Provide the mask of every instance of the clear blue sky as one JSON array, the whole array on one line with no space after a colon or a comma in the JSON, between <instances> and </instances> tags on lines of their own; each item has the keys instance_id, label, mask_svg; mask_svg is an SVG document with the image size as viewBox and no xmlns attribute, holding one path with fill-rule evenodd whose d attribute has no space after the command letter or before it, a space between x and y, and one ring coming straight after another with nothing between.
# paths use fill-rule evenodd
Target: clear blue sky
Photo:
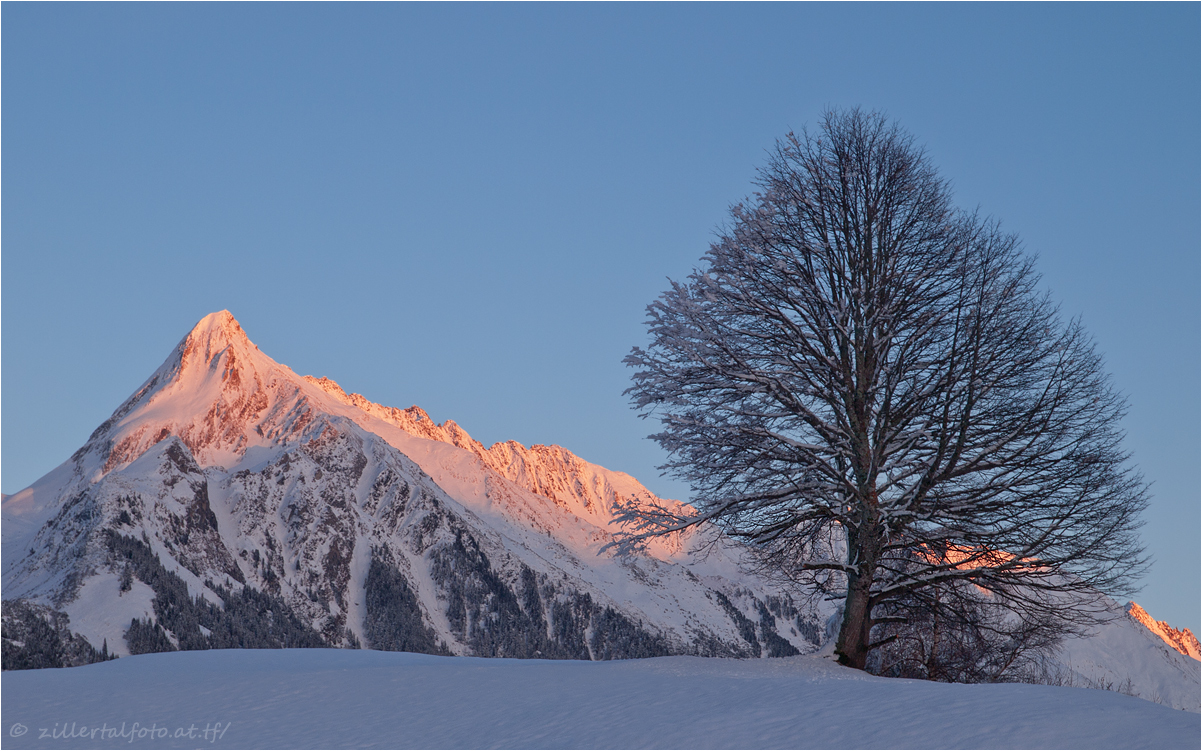
<instances>
[{"instance_id":1,"label":"clear blue sky","mask_svg":"<svg viewBox=\"0 0 1202 751\"><path fill-rule=\"evenodd\" d=\"M591 461L629 472L662 495L687 497L687 488L656 474L663 457L621 395L630 378L620 359L644 340L644 306L697 263L731 204L745 196L774 138L816 122L824 108L856 106L885 111L913 133L956 189L958 202L996 217L1021 236L1066 314L1083 316L1130 406L1127 445L1154 488L1145 537L1157 562L1138 599L1156 617L1198 631L1200 579L1199 4L744 5L4 4L2 8L2 488L14 493L67 458L204 314L228 307L263 351L301 373L324 375L385 405L422 405L437 421L453 418L479 439L562 444Z\"/></svg>"}]
</instances>

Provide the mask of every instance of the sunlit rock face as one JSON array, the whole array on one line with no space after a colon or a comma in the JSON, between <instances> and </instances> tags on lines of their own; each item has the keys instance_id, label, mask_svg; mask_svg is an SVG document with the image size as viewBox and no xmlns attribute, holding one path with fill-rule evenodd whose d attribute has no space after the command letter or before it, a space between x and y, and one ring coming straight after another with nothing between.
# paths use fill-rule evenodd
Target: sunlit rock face
<instances>
[{"instance_id":1,"label":"sunlit rock face","mask_svg":"<svg viewBox=\"0 0 1202 751\"><path fill-rule=\"evenodd\" d=\"M163 363L69 459L37 483L3 500L4 597L64 614L73 632L101 651L114 654L222 647L334 646L489 656L600 659L682 654L759 657L813 652L824 639L826 616L765 581L740 572L738 548L720 540L703 556L697 535L662 540L641 555L619 556L601 550L612 538L615 503L632 497L659 501L633 477L588 463L562 447L500 443L486 449L452 421L437 425L418 406L403 410L377 405L325 378L301 377L258 350L229 311L203 318ZM32 609L7 608L5 621L28 616ZM6 655L22 647L5 642Z\"/></svg>"}]
</instances>

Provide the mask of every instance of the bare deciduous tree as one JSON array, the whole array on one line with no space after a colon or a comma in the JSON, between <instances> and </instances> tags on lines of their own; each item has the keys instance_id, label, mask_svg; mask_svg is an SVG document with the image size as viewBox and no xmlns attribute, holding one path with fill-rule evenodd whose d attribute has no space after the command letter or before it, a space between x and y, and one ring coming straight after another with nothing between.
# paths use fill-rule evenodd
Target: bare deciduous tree
<instances>
[{"instance_id":1,"label":"bare deciduous tree","mask_svg":"<svg viewBox=\"0 0 1202 751\"><path fill-rule=\"evenodd\" d=\"M1137 534L1147 489L1120 445L1124 401L1112 387L1091 340L1078 321L1062 319L1013 235L952 205L950 190L909 135L877 113L828 112L818 133L786 136L760 171L754 200L733 208L731 221L687 282L676 283L648 308L652 343L626 357L637 371L629 393L636 408L663 421L656 439L671 455L663 469L692 483L695 510L627 506L623 545L636 546L649 537L709 523L750 544L762 561L844 602L836 650L842 663L863 669L873 648L905 635L902 625L929 617L935 592L983 595L944 599L954 621L976 629L983 604L1003 608L1011 620L1005 638L1045 640L1050 630L1091 623L1101 611L1101 592L1127 588L1146 566Z\"/></svg>"}]
</instances>

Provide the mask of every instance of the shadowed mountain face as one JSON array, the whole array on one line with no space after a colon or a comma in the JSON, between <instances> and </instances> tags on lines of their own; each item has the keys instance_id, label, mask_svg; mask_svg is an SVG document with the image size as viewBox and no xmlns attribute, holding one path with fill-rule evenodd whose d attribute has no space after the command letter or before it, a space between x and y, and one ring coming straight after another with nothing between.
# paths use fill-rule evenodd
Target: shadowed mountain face
<instances>
[{"instance_id":1,"label":"shadowed mountain face","mask_svg":"<svg viewBox=\"0 0 1202 751\"><path fill-rule=\"evenodd\" d=\"M66 639L83 638L99 655L224 647L338 646L486 656L605 659L673 654L771 656L813 652L823 640L826 616L766 582L740 572L738 549L720 540L700 556L704 541L690 535L663 541L637 557L599 552L609 542L615 501L655 497L632 477L588 463L561 447L501 443L486 449L452 421L437 426L417 406L402 410L376 405L324 378L300 377L259 351L227 311L204 318L151 376L71 458L32 486L3 500L4 593L14 603L5 607L5 666L33 648L8 636L56 614ZM58 664L89 662L93 654L79 646Z\"/></svg>"}]
</instances>

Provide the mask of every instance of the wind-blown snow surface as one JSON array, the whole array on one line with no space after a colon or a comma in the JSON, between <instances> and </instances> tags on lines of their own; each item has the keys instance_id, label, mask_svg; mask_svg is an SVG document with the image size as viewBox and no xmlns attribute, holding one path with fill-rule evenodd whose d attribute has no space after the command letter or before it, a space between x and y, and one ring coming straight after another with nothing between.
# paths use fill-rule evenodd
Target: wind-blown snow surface
<instances>
[{"instance_id":1,"label":"wind-blown snow surface","mask_svg":"<svg viewBox=\"0 0 1202 751\"><path fill-rule=\"evenodd\" d=\"M73 669L5 673L4 747L9 748L290 748L390 747L416 748L1198 748L1200 740L1199 716L1106 691L1016 684L960 685L875 678L814 657L753 660L677 657L608 662L489 659L346 650L239 650L142 655ZM154 729L155 737L128 737L135 725ZM44 727L49 735L73 730L75 738L39 738ZM30 730L16 738L12 730L18 722ZM193 739L172 737L193 727Z\"/></svg>"}]
</instances>

